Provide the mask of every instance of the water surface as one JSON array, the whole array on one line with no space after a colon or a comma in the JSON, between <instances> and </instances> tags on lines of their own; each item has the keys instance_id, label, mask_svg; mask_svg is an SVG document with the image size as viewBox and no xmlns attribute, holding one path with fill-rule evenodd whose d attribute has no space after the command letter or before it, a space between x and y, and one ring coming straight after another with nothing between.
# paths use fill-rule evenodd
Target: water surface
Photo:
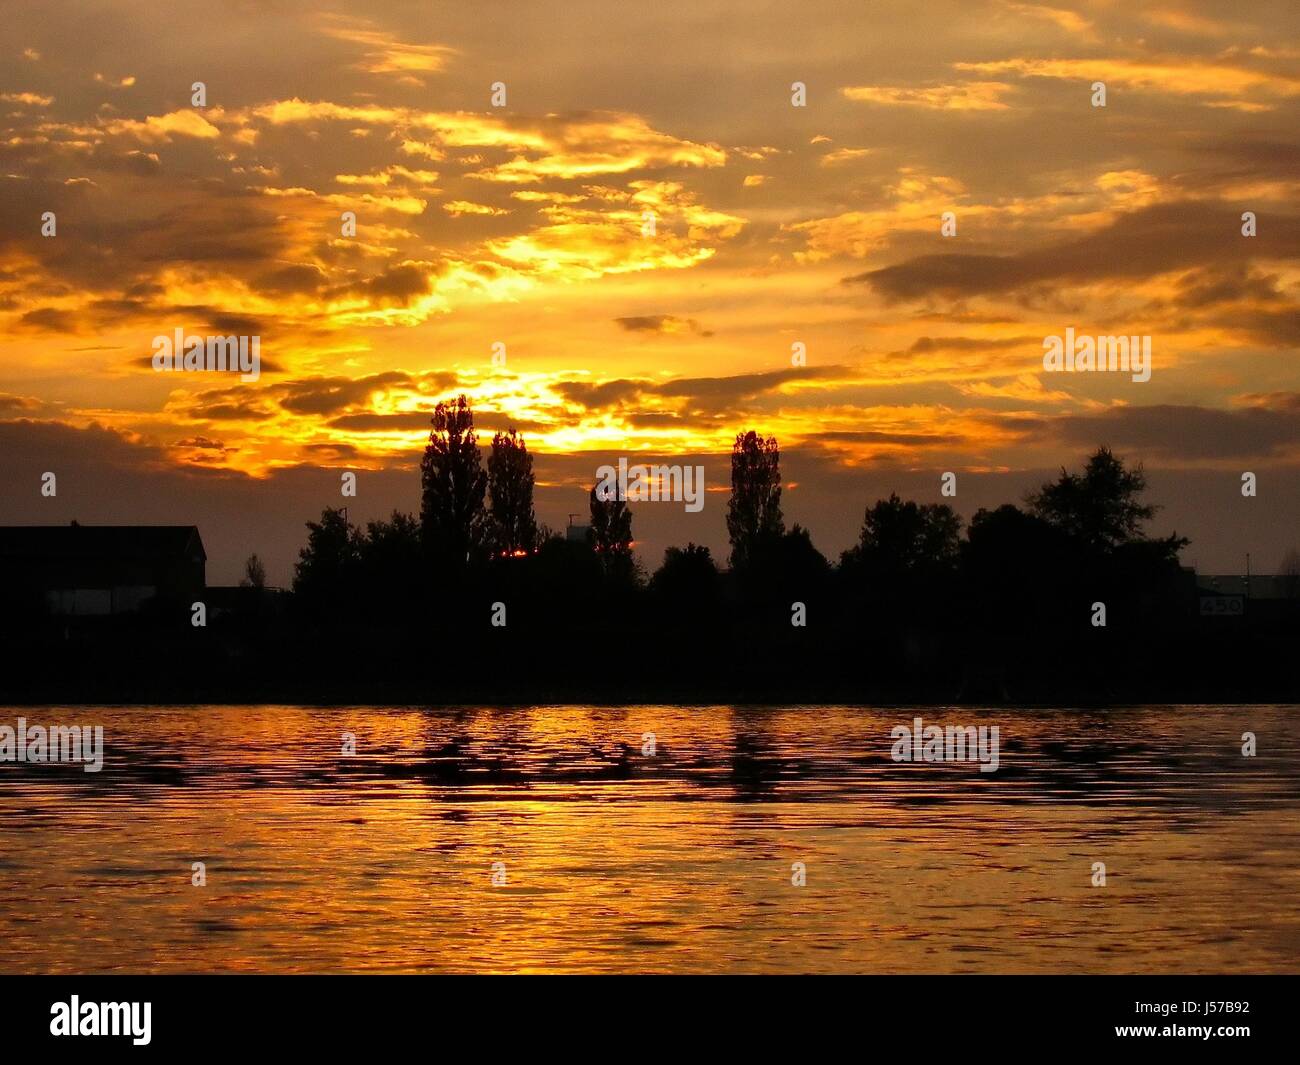
<instances>
[{"instance_id":1,"label":"water surface","mask_svg":"<svg viewBox=\"0 0 1300 1065\"><path fill-rule=\"evenodd\" d=\"M0 708L0 724L103 724L106 762L98 775L70 765L0 764L0 971L13 972L593 972L1296 972L1300 943L1300 707L1160 707L1103 710L833 707L307 708L301 706ZM989 774L970 764L897 764L890 759L890 729L920 715L927 723L999 725L1001 768ZM1243 731L1258 735L1258 756L1242 757ZM192 862L205 862L207 886L192 886ZM1106 886L1092 886L1094 862L1106 863ZM806 887L791 884L794 862L806 867ZM343 757L344 732L355 735L356 756ZM642 755L645 734L654 733L656 754Z\"/></svg>"}]
</instances>

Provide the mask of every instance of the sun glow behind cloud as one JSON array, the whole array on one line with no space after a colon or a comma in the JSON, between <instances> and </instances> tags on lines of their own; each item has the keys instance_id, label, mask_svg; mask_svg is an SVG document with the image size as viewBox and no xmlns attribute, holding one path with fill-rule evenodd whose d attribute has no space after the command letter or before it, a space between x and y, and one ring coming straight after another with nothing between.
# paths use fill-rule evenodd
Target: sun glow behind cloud
<instances>
[{"instance_id":1,"label":"sun glow behind cloud","mask_svg":"<svg viewBox=\"0 0 1300 1065\"><path fill-rule=\"evenodd\" d=\"M728 92L700 90L720 51L707 35L673 36L673 56L697 87L688 90L594 8L590 28L608 46L608 63L532 24L534 49L492 52L465 21L415 27L394 10L318 17L294 10L263 15L267 48L292 40L302 67L263 65L243 78L235 40L213 35L208 108L186 106L189 79L152 56L124 4L117 10L122 74L82 67L52 31L20 18L3 89L0 418L109 428L183 465L263 476L296 465L378 468L414 461L433 403L462 391L471 396L486 434L513 423L537 451L725 452L736 431L753 425L851 469L873 464L978 468L1057 463L1075 446L1070 420L1147 404L1252 412L1260 396L1293 394L1299 224L1295 210L1296 56L1277 46L1267 21L1233 26L1172 4L1150 13L993 3L935 11L934 41L921 48L903 15L860 13L862 34L825 16L803 37L773 15L737 29L754 54L792 56L814 92L808 109L792 109L781 78L726 67ZM1143 393L1106 380L1043 377L1040 339L1070 324L1157 336L1157 375ZM147 362L152 336L174 330L262 335L267 368L259 383L154 375ZM1236 235L1243 201L1265 219L1254 243ZM487 86L499 76L510 84L510 107L490 108ZM1105 112L1086 105L1093 80L1111 86ZM41 212L57 212L58 237L40 237ZM941 238L938 219L953 211L958 236ZM489 361L497 341L510 352L504 369ZM809 351L807 367L791 365L793 342ZM340 231L345 211L357 214L355 237Z\"/></svg>"}]
</instances>

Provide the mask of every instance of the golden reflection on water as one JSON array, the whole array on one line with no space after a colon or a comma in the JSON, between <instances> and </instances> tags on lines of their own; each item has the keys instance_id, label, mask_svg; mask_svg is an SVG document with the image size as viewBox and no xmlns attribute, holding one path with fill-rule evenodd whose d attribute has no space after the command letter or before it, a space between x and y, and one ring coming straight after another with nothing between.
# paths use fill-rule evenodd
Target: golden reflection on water
<instances>
[{"instance_id":1,"label":"golden reflection on water","mask_svg":"<svg viewBox=\"0 0 1300 1065\"><path fill-rule=\"evenodd\" d=\"M264 707L0 709L0 722L103 724L107 757L99 775L71 766L0 765L0 969L7 972L666 971L998 972L1293 971L1299 954L1300 708L1151 707L1100 711L806 707L311 708ZM892 763L890 729L917 716L936 724L998 724L1001 767ZM1242 757L1241 733L1259 735L1259 755ZM206 863L207 886L191 886L191 862ZM1091 887L1093 862L1107 864L1107 886ZM343 732L356 734L357 756L341 757ZM792 886L792 862L806 863L807 886ZM506 884L492 885L493 862L504 862ZM642 755L643 734L655 733L656 755Z\"/></svg>"}]
</instances>

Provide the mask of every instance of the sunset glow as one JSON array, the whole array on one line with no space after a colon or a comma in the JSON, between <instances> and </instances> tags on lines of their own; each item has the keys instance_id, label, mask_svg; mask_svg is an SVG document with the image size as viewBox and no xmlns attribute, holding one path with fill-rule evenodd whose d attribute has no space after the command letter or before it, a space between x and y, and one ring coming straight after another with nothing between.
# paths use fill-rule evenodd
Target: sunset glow
<instances>
[{"instance_id":1,"label":"sunset glow","mask_svg":"<svg viewBox=\"0 0 1300 1065\"><path fill-rule=\"evenodd\" d=\"M563 20L520 10L515 33L495 41L466 12L398 2L344 13L291 2L227 27L199 4L181 4L157 27L137 4L107 4L91 47L30 4L13 13L0 80L3 221L0 225L0 424L16 455L57 439L84 456L80 433L106 433L115 464L178 476L213 493L296 469L410 470L436 400L466 392L485 430L516 425L539 456L561 512L590 484L590 452L724 455L737 429L756 424L809 464L803 484L855 471L1049 471L1103 439L1155 468L1235 471L1244 461L1294 470L1300 457L1300 388L1295 361L1300 223L1294 211L1300 63L1267 13L1230 19L1194 2L1152 10L1105 4L1076 10L994 1L936 7L923 40L899 3L823 20L805 11L767 12L733 28L717 5L615 18L601 5L577 4ZM1138 388L1107 375L1043 374L1041 338L1068 327L1154 336L1154 376ZM261 335L265 365L258 383L152 373L150 338L176 329ZM1242 210L1258 215L1258 236L1240 236ZM1111 94L1106 108L1088 106L1096 81ZM794 81L807 85L807 106L790 106ZM57 237L41 236L43 211L57 216ZM953 212L956 236L940 236L943 213ZM355 236L342 235L343 212L356 213ZM194 82L204 82L206 105L190 103Z\"/></svg>"}]
</instances>

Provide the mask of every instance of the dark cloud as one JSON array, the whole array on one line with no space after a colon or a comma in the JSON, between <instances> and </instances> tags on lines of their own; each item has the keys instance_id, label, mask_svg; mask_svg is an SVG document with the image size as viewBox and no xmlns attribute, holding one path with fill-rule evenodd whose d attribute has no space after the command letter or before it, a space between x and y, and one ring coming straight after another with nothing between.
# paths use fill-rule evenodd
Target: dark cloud
<instances>
[{"instance_id":1,"label":"dark cloud","mask_svg":"<svg viewBox=\"0 0 1300 1065\"><path fill-rule=\"evenodd\" d=\"M443 391L458 380L454 372L436 371L415 375L402 371L386 371L353 379L341 376L300 378L260 387L248 385L206 390L194 396L181 398L171 409L188 418L202 420L264 420L275 416L274 402L281 409L299 415L340 415L326 423L333 428L364 432L427 427L431 413L384 414L352 409L365 406L373 394L390 390L418 392L425 395ZM142 356L132 362L143 367L151 366L151 356ZM263 371L268 372L268 362L263 359Z\"/></svg>"},{"instance_id":2,"label":"dark cloud","mask_svg":"<svg viewBox=\"0 0 1300 1065\"><path fill-rule=\"evenodd\" d=\"M683 378L649 386L644 390L663 396L686 397L692 400L733 403L775 390L784 384L795 381L842 378L851 372L846 367L833 365L821 367L797 367L761 373L709 378Z\"/></svg>"},{"instance_id":3,"label":"dark cloud","mask_svg":"<svg viewBox=\"0 0 1300 1065\"><path fill-rule=\"evenodd\" d=\"M374 393L392 387L410 387L414 384L411 375L401 371L390 371L355 379L340 377L299 379L282 383L276 389L281 407L296 414L332 414L366 401Z\"/></svg>"},{"instance_id":4,"label":"dark cloud","mask_svg":"<svg viewBox=\"0 0 1300 1065\"><path fill-rule=\"evenodd\" d=\"M1300 392L1272 392L1250 394L1240 397L1242 402L1257 407L1300 415Z\"/></svg>"},{"instance_id":5,"label":"dark cloud","mask_svg":"<svg viewBox=\"0 0 1300 1065\"><path fill-rule=\"evenodd\" d=\"M426 264L406 262L387 268L375 276L342 286L334 291L340 294L360 295L377 306L406 306L416 297L432 292L432 276L430 267Z\"/></svg>"},{"instance_id":6,"label":"dark cloud","mask_svg":"<svg viewBox=\"0 0 1300 1065\"><path fill-rule=\"evenodd\" d=\"M85 155L84 164L93 170L115 173L123 173L138 177L150 177L160 174L162 170L160 159L157 153L135 149L123 151L104 144L97 144Z\"/></svg>"},{"instance_id":7,"label":"dark cloud","mask_svg":"<svg viewBox=\"0 0 1300 1065\"><path fill-rule=\"evenodd\" d=\"M1300 345L1300 308L1296 307L1280 308L1245 308L1215 315L1213 321L1224 328L1237 331L1253 342L1264 346L1293 349Z\"/></svg>"},{"instance_id":8,"label":"dark cloud","mask_svg":"<svg viewBox=\"0 0 1300 1065\"><path fill-rule=\"evenodd\" d=\"M1197 148L1208 160L1208 165L1189 170L1172 176L1174 183L1196 194L1203 194L1207 191L1227 192L1247 181L1293 181L1300 168L1300 142L1267 136L1214 133L1196 137Z\"/></svg>"},{"instance_id":9,"label":"dark cloud","mask_svg":"<svg viewBox=\"0 0 1300 1065\"><path fill-rule=\"evenodd\" d=\"M1179 293L1173 302L1176 306L1186 308L1199 308L1221 304L1244 301L1271 302L1284 300L1284 296L1277 286L1278 276L1259 273L1250 269L1248 264L1238 263L1225 266L1218 266L1195 271L1180 279L1177 286Z\"/></svg>"},{"instance_id":10,"label":"dark cloud","mask_svg":"<svg viewBox=\"0 0 1300 1065\"><path fill-rule=\"evenodd\" d=\"M1252 136L1241 139L1222 139L1209 143L1209 149L1250 164L1252 172L1257 173L1266 168L1277 175L1293 178L1300 169L1300 141Z\"/></svg>"},{"instance_id":11,"label":"dark cloud","mask_svg":"<svg viewBox=\"0 0 1300 1065\"><path fill-rule=\"evenodd\" d=\"M128 298L115 298L111 299L97 299L90 302L84 307L90 318L100 322L109 321L123 321L137 319L150 311L150 304L143 300Z\"/></svg>"},{"instance_id":12,"label":"dark cloud","mask_svg":"<svg viewBox=\"0 0 1300 1065\"><path fill-rule=\"evenodd\" d=\"M975 338L962 336L948 337L936 337L925 336L917 339L905 351L890 353L890 357L928 353L940 351L995 351L1006 350L1028 344L1041 345L1042 337Z\"/></svg>"},{"instance_id":13,"label":"dark cloud","mask_svg":"<svg viewBox=\"0 0 1300 1065\"><path fill-rule=\"evenodd\" d=\"M888 300L913 300L936 294L953 297L1006 293L1051 282L1087 282L1147 277L1170 271L1255 257L1300 258L1300 218L1287 215L1270 216L1267 240L1263 228L1257 238L1242 237L1240 212L1215 203L1191 201L1158 205L1120 216L1101 230L1048 246L1013 255L961 254L930 254L843 279L846 284L864 283Z\"/></svg>"},{"instance_id":14,"label":"dark cloud","mask_svg":"<svg viewBox=\"0 0 1300 1065\"><path fill-rule=\"evenodd\" d=\"M613 320L623 329L633 333L664 334L686 331L705 337L713 336L712 331L704 330L694 318L683 318L673 315L661 314L659 315L620 317Z\"/></svg>"},{"instance_id":15,"label":"dark cloud","mask_svg":"<svg viewBox=\"0 0 1300 1065\"><path fill-rule=\"evenodd\" d=\"M724 413L738 403L771 392L792 381L842 378L852 371L842 366L794 367L777 371L721 377L683 378L662 382L640 379L619 379L598 383L583 381L561 381L554 385L555 390L568 400L589 410L614 410L625 407L644 395L682 400L688 405L696 405L703 409L691 411L694 417L705 417L712 413ZM627 411L629 418L652 413L661 414L673 412Z\"/></svg>"},{"instance_id":16,"label":"dark cloud","mask_svg":"<svg viewBox=\"0 0 1300 1065\"><path fill-rule=\"evenodd\" d=\"M189 448L207 450L228 451L223 442L200 436L194 436L177 441L173 446L180 449Z\"/></svg>"},{"instance_id":17,"label":"dark cloud","mask_svg":"<svg viewBox=\"0 0 1300 1065\"><path fill-rule=\"evenodd\" d=\"M1072 448L1090 449L1102 444L1119 449L1130 449L1137 456L1172 461L1276 459L1300 454L1300 401L1295 393L1286 393L1269 396L1268 404L1222 409L1183 405L1120 406L1098 414L1076 414L1035 419L1002 417L989 420L1001 430L1015 430L1030 439L1059 441Z\"/></svg>"},{"instance_id":18,"label":"dark cloud","mask_svg":"<svg viewBox=\"0 0 1300 1065\"><path fill-rule=\"evenodd\" d=\"M424 411L384 413L366 412L343 415L327 422L330 428L351 432L386 432L419 430L428 431L431 427L432 409ZM492 411L476 411L474 416L475 430L481 435L485 433L505 432L512 428L521 432L541 432L554 427L533 420L519 419Z\"/></svg>"},{"instance_id":19,"label":"dark cloud","mask_svg":"<svg viewBox=\"0 0 1300 1065\"><path fill-rule=\"evenodd\" d=\"M208 326L218 334L227 335L231 334L248 336L263 335L266 326L261 320L248 316L205 308Z\"/></svg>"},{"instance_id":20,"label":"dark cloud","mask_svg":"<svg viewBox=\"0 0 1300 1065\"><path fill-rule=\"evenodd\" d=\"M360 454L359 449L353 445L341 442L334 442L330 443L315 443L303 445L300 449L306 454L323 460L338 459L356 459Z\"/></svg>"},{"instance_id":21,"label":"dark cloud","mask_svg":"<svg viewBox=\"0 0 1300 1065\"><path fill-rule=\"evenodd\" d=\"M256 291L275 295L294 294L307 294L316 292L326 284L326 276L320 268L311 264L296 264L283 267L263 274L253 280L249 285Z\"/></svg>"},{"instance_id":22,"label":"dark cloud","mask_svg":"<svg viewBox=\"0 0 1300 1065\"><path fill-rule=\"evenodd\" d=\"M189 416L196 419L241 421L246 420L266 420L273 417L273 412L255 402L244 403L217 403L196 405L186 412Z\"/></svg>"},{"instance_id":23,"label":"dark cloud","mask_svg":"<svg viewBox=\"0 0 1300 1065\"><path fill-rule=\"evenodd\" d=\"M532 420L514 418L504 413L490 412L475 413L475 428L481 437L485 434L506 433L513 429L520 433L545 431L554 427ZM487 441L480 438L480 445L486 445Z\"/></svg>"},{"instance_id":24,"label":"dark cloud","mask_svg":"<svg viewBox=\"0 0 1300 1065\"><path fill-rule=\"evenodd\" d=\"M155 332L158 321L198 327L206 320L217 332L261 335L264 329L232 306L168 306L157 273L164 268L204 283L225 280L237 284L250 276L270 275L267 284L290 284L293 277L276 278L267 266L286 259L297 219L272 212L265 196L185 176L139 193L134 184L140 174L158 169L154 154L137 150L120 153L100 145L80 163L110 166L122 175L100 188L35 177L26 180L0 177L0 250L38 264L21 291L6 292L6 306L22 312L11 326L18 330L53 333L83 333L148 322ZM42 237L39 222L44 211L56 212L58 236ZM76 308L41 306L52 298L80 300Z\"/></svg>"},{"instance_id":25,"label":"dark cloud","mask_svg":"<svg viewBox=\"0 0 1300 1065\"><path fill-rule=\"evenodd\" d=\"M627 424L637 428L663 429L680 428L688 421L682 416L673 412L631 412L623 415L623 419ZM698 427L700 423L700 418L691 418L689 424L694 427Z\"/></svg>"},{"instance_id":26,"label":"dark cloud","mask_svg":"<svg viewBox=\"0 0 1300 1065\"><path fill-rule=\"evenodd\" d=\"M455 372L447 371L430 371L417 375L415 382L419 391L426 394L444 392L457 384L459 379Z\"/></svg>"},{"instance_id":27,"label":"dark cloud","mask_svg":"<svg viewBox=\"0 0 1300 1065\"><path fill-rule=\"evenodd\" d=\"M616 406L633 399L644 389L646 383L627 379L617 379L599 383L584 381L559 381L554 386L555 390L566 399L589 410L600 410Z\"/></svg>"},{"instance_id":28,"label":"dark cloud","mask_svg":"<svg viewBox=\"0 0 1300 1065\"><path fill-rule=\"evenodd\" d=\"M207 390L193 397L188 397L179 407L169 407L190 420L237 421L241 420L260 421L275 417L275 410L264 403L264 391L253 391L244 387L233 388Z\"/></svg>"},{"instance_id":29,"label":"dark cloud","mask_svg":"<svg viewBox=\"0 0 1300 1065\"><path fill-rule=\"evenodd\" d=\"M376 413L371 412L350 414L331 419L327 424L331 428L352 432L383 432L421 430L427 430L431 428L432 411L416 411L414 412Z\"/></svg>"},{"instance_id":30,"label":"dark cloud","mask_svg":"<svg viewBox=\"0 0 1300 1065\"><path fill-rule=\"evenodd\" d=\"M78 319L72 312L54 308L41 308L24 313L19 320L19 328L39 332L73 334L78 332Z\"/></svg>"},{"instance_id":31,"label":"dark cloud","mask_svg":"<svg viewBox=\"0 0 1300 1065\"><path fill-rule=\"evenodd\" d=\"M810 434L805 438L810 442L841 443L873 443L912 446L941 445L958 445L966 442L963 437L950 434L914 434L865 431L829 431Z\"/></svg>"},{"instance_id":32,"label":"dark cloud","mask_svg":"<svg viewBox=\"0 0 1300 1065\"><path fill-rule=\"evenodd\" d=\"M0 393L0 412L9 412L34 409L39 405L34 401L22 396Z\"/></svg>"}]
</instances>

